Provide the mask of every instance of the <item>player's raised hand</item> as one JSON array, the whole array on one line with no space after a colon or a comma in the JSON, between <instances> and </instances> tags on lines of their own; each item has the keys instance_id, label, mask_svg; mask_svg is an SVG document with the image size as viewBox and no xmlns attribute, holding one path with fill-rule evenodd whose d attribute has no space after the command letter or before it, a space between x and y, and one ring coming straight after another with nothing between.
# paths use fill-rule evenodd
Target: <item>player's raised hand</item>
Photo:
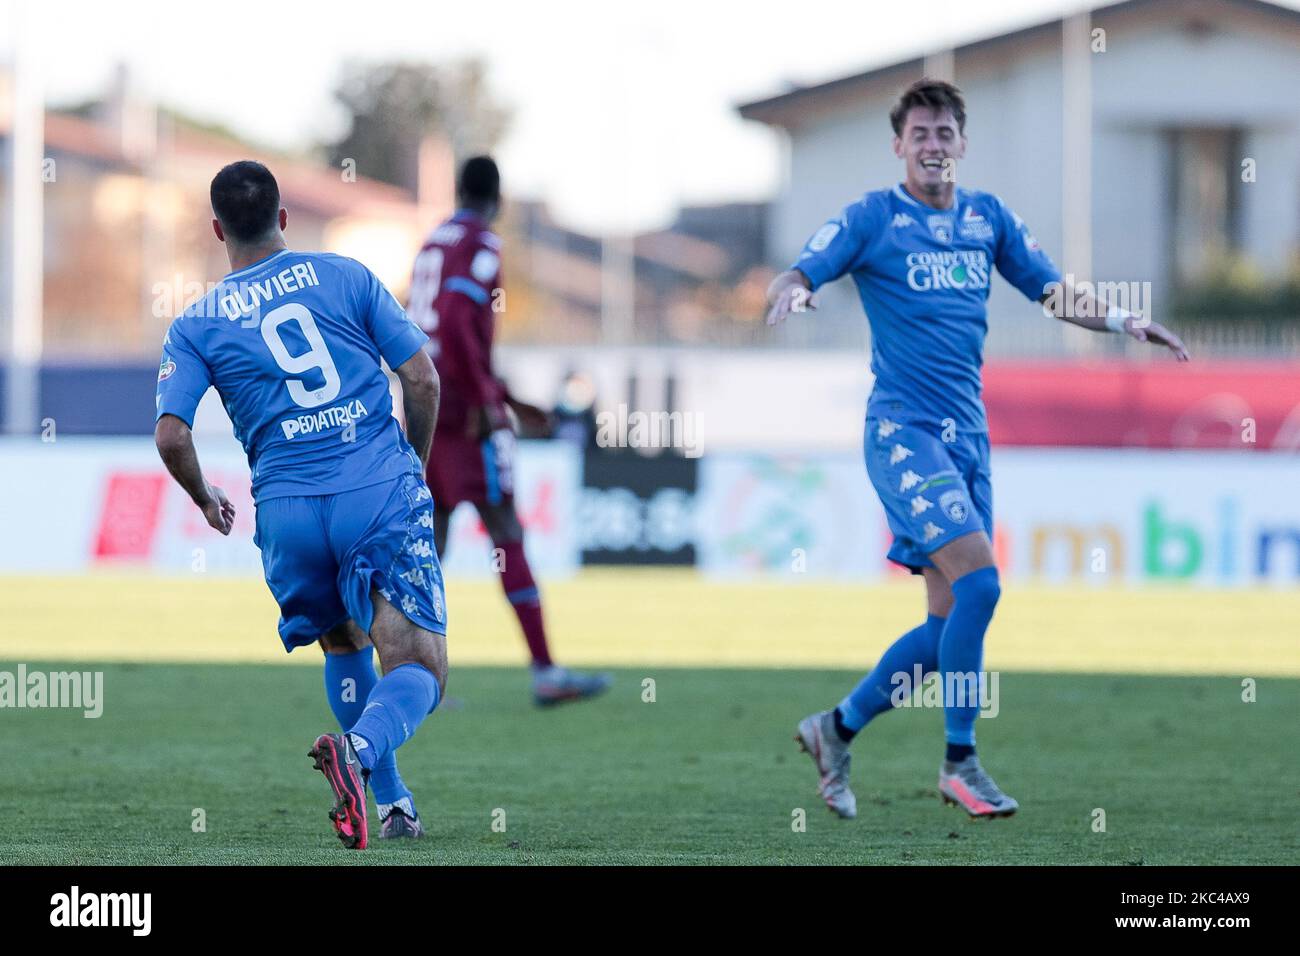
<instances>
[{"instance_id":1,"label":"player's raised hand","mask_svg":"<svg viewBox=\"0 0 1300 956\"><path fill-rule=\"evenodd\" d=\"M485 416L482 407L476 407L471 409L466 416L464 435L471 441L479 441L486 435L485 424Z\"/></svg>"},{"instance_id":2,"label":"player's raised hand","mask_svg":"<svg viewBox=\"0 0 1300 956\"><path fill-rule=\"evenodd\" d=\"M534 405L511 398L507 398L507 409L514 414L517 424L516 433L545 437L549 436L551 432L551 417L546 411Z\"/></svg>"},{"instance_id":3,"label":"player's raised hand","mask_svg":"<svg viewBox=\"0 0 1300 956\"><path fill-rule=\"evenodd\" d=\"M208 485L209 495L207 501L200 506L204 516L210 526L224 535L229 535L232 528L236 512L235 508L222 489L216 486Z\"/></svg>"},{"instance_id":4,"label":"player's raised hand","mask_svg":"<svg viewBox=\"0 0 1300 956\"><path fill-rule=\"evenodd\" d=\"M1173 332L1157 322L1151 321L1145 321L1140 317L1130 317L1125 324L1125 329L1127 333L1139 341L1167 347L1172 351L1178 361L1185 362L1189 360L1189 354L1180 338Z\"/></svg>"},{"instance_id":5,"label":"player's raised hand","mask_svg":"<svg viewBox=\"0 0 1300 956\"><path fill-rule=\"evenodd\" d=\"M507 405L488 404L471 408L467 414L465 436L472 441L481 441L496 431L502 429L509 429L517 433L516 421Z\"/></svg>"},{"instance_id":6,"label":"player's raised hand","mask_svg":"<svg viewBox=\"0 0 1300 956\"><path fill-rule=\"evenodd\" d=\"M777 275L769 287L767 297L770 307L766 317L766 324L770 326L776 325L783 321L793 312L801 312L816 309L819 304L819 297L808 289L806 278L797 270L790 270Z\"/></svg>"}]
</instances>

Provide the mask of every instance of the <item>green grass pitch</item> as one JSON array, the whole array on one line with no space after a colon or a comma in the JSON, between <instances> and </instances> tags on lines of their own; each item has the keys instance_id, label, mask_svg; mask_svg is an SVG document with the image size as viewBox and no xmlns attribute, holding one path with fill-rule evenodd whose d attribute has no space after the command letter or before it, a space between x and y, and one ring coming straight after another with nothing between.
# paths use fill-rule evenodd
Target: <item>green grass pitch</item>
<instances>
[{"instance_id":1,"label":"green grass pitch","mask_svg":"<svg viewBox=\"0 0 1300 956\"><path fill-rule=\"evenodd\" d=\"M342 850L327 822L328 788L305 754L315 734L335 729L321 693L319 669L278 664L121 662L102 665L27 661L29 669L104 668L105 710L97 720L75 711L0 711L0 745L14 770L0 778L0 804L8 808L2 854L9 864L1148 864L1293 864L1300 858L1295 821L1298 776L1290 755L1300 703L1300 680L1283 676L1259 678L1255 703L1243 703L1238 677L1003 672L999 717L978 722L982 757L1001 785L1022 802L1012 819L974 822L939 801L934 788L941 747L941 713L916 708L883 715L855 742L853 778L859 801L859 819L838 821L819 802L812 765L790 738L798 717L836 702L859 676L851 671L637 666L619 668L614 692L599 701L541 712L531 705L523 668L454 666L447 701L399 753L399 765L416 794L429 837L395 846L374 839L365 853ZM653 678L655 702L642 701L644 679ZM205 832L192 829L196 808L206 815ZM1105 812L1105 832L1094 832L1095 810Z\"/></svg>"}]
</instances>

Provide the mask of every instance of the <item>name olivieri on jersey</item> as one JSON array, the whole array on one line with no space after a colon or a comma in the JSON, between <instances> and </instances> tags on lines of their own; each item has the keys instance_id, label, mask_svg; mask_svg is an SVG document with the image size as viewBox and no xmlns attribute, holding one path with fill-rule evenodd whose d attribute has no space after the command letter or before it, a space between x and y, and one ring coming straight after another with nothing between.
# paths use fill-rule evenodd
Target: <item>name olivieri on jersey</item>
<instances>
[{"instance_id":1,"label":"name olivieri on jersey","mask_svg":"<svg viewBox=\"0 0 1300 956\"><path fill-rule=\"evenodd\" d=\"M256 313L262 306L278 297L312 286L320 285L312 263L308 260L293 265L258 282L242 282L220 297L220 307L229 321L236 321Z\"/></svg>"}]
</instances>

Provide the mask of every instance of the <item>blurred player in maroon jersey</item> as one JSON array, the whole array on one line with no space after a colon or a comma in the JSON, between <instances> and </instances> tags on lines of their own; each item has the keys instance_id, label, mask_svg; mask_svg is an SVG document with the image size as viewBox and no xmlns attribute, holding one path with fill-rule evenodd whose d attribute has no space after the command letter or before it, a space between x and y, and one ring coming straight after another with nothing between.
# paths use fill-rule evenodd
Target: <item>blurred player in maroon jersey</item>
<instances>
[{"instance_id":1,"label":"blurred player in maroon jersey","mask_svg":"<svg viewBox=\"0 0 1300 956\"><path fill-rule=\"evenodd\" d=\"M541 434L549 431L549 418L544 411L514 398L491 368L495 300L500 290L500 239L489 228L501 208L499 169L489 156L476 156L464 163L457 184L458 212L429 235L414 264L408 314L429 336L428 349L442 381L442 400L426 477L434 498L434 539L440 557L445 551L451 513L458 504L468 501L476 507L494 547L502 552L501 584L518 618L532 658L534 699L540 706L595 696L610 686L608 675L585 675L555 665L550 658L539 594L524 552L523 533L513 502L513 465L516 424Z\"/></svg>"}]
</instances>

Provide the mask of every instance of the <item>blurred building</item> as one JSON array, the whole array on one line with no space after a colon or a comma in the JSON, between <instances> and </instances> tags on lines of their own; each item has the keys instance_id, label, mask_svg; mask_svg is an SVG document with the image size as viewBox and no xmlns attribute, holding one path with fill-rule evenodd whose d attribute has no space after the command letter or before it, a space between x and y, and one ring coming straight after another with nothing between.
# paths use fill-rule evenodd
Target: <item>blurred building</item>
<instances>
[{"instance_id":1,"label":"blurred building","mask_svg":"<svg viewBox=\"0 0 1300 956\"><path fill-rule=\"evenodd\" d=\"M271 154L220 130L157 109L154 105L131 94L128 78L120 72L107 98L71 110L46 112L44 127L44 344L46 357L58 359L126 357L157 352L166 324L229 270L222 245L212 236L208 187L215 170L237 159L259 159L273 169L290 215L287 239L295 247L333 251L358 257L395 288L404 288L424 224L415 196L346 169L333 169L309 158ZM0 151L8 132L8 118L0 114ZM8 191L7 170L0 182L0 200ZM0 103L8 98L0 87Z\"/></svg>"},{"instance_id":2,"label":"blurred building","mask_svg":"<svg viewBox=\"0 0 1300 956\"><path fill-rule=\"evenodd\" d=\"M1155 314L1163 317L1167 298L1222 258L1238 256L1275 275L1296 255L1300 181L1300 107L1293 95L1300 64L1300 14L1255 0L1130 0L1074 19L1057 20L743 105L742 115L786 131L789 181L774 202L688 207L663 230L621 237L584 236L555 221L543 205L512 198L498 227L504 238L505 309L499 316L499 368L519 395L547 406L575 372L590 381L596 413L626 408L698 413L710 448L838 448L856 443L867 389L867 326L847 282L830 288L823 311L773 329L763 324L765 286L817 226L862 192L898 181L886 112L901 89L922 73L953 76L968 95L970 148L962 180L998 193L1023 215L1064 271L1101 280L1152 282ZM228 271L223 249L211 234L207 189L214 170L236 158L262 158L276 171L290 213L289 240L294 247L337 251L361 259L403 298L413 255L426 231L452 210L450 147L424 142L416 194L306 156L271 155L227 132L163 111L134 94L121 74L102 100L45 115L44 352L39 371L39 411L65 434L147 434L152 427L158 348L166 323ZM992 295L987 398L996 442L1243 447L1231 423L1257 422L1260 448L1300 448L1300 409L1283 392L1300 356L1300 323L1293 311L1276 341L1225 323L1186 335L1197 358L1284 358L1288 363L1240 362L1170 378L1149 349L1115 336L1094 336L1051 322L998 279ZM1127 350L1142 362L1101 366L1078 352ZM0 87L0 146L10 128ZM8 171L0 168L0 208L7 208ZM0 362L0 391L16 377Z\"/></svg>"},{"instance_id":3,"label":"blurred building","mask_svg":"<svg viewBox=\"0 0 1300 956\"><path fill-rule=\"evenodd\" d=\"M1243 259L1265 275L1278 276L1296 259L1300 202L1300 102L1295 95L1300 69L1300 13L1258 0L1129 0L1066 19L1058 19L740 105L740 114L786 133L788 179L773 207L768 232L774 263L789 263L815 228L865 191L889 186L901 179L901 163L892 153L888 112L903 88L924 74L953 79L967 96L969 149L960 167L960 183L997 193L1021 215L1064 271L1098 281L1150 282L1154 312L1166 316L1173 296L1229 257ZM990 299L991 354L1058 352L1071 330L1046 322L999 278ZM854 339L861 319L852 290L843 283L828 291L825 344Z\"/></svg>"},{"instance_id":4,"label":"blurred building","mask_svg":"<svg viewBox=\"0 0 1300 956\"><path fill-rule=\"evenodd\" d=\"M524 305L506 307L513 319L504 324L502 340L520 344L713 344L734 342L762 319L764 290L772 275L765 254L767 203L745 203L684 207L668 227L627 237L595 237L571 230L553 220L544 204L533 202L510 203L504 222L506 278L522 279ZM612 282L615 296L625 298L632 313L621 332L611 338L605 323Z\"/></svg>"},{"instance_id":5,"label":"blurred building","mask_svg":"<svg viewBox=\"0 0 1300 956\"><path fill-rule=\"evenodd\" d=\"M415 194L308 155L273 154L231 133L164 110L132 92L129 77L121 71L102 100L45 113L43 354L47 360L114 359L154 354L168 322L228 271L223 248L212 236L207 190L214 171L234 159L261 159L275 172L289 216L287 239L292 247L337 252L363 260L402 299L409 280L410 263L426 231L453 211L454 160L446 146L430 139L419 150L420 187ZM686 208L669 227L620 240L583 235L555 223L542 203L510 201L498 229L504 234L507 296L499 330L504 341L557 344L610 342L605 302L612 290L626 294L630 319L612 341L658 344L731 341L761 318L763 290L771 275L764 256L766 204L740 204ZM625 272L611 273L609 251L626 246L630 251ZM0 156L9 131L8 117L0 109ZM7 76L0 72L0 104L7 102ZM0 199L8 187L8 172L0 167Z\"/></svg>"}]
</instances>

